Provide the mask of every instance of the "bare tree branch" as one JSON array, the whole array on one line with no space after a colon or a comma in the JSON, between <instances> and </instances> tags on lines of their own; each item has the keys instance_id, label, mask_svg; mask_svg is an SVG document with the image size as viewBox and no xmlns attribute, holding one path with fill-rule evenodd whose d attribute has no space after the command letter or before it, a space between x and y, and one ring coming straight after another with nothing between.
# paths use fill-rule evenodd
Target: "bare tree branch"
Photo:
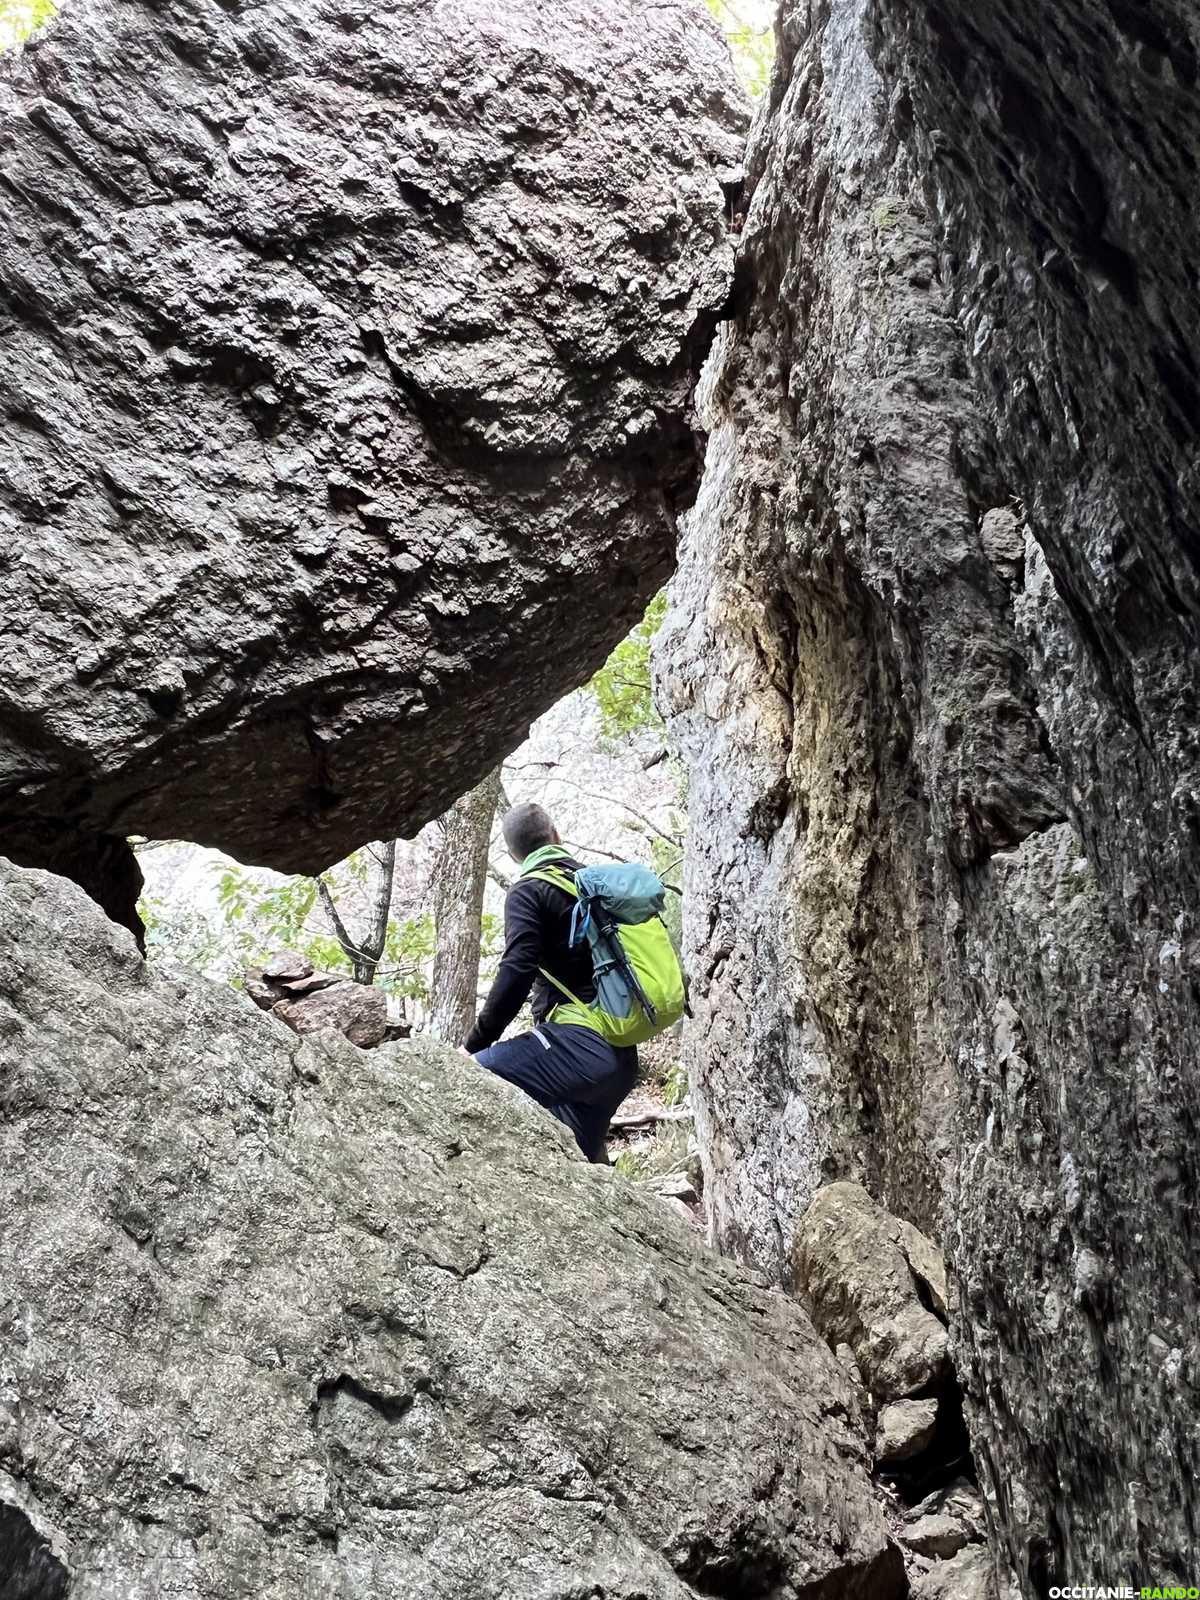
<instances>
[{"instance_id":1,"label":"bare tree branch","mask_svg":"<svg viewBox=\"0 0 1200 1600\"><path fill-rule=\"evenodd\" d=\"M563 846L586 854L600 855L623 864L625 858L617 854L599 847L580 844L574 841L563 839Z\"/></svg>"},{"instance_id":2,"label":"bare tree branch","mask_svg":"<svg viewBox=\"0 0 1200 1600\"><path fill-rule=\"evenodd\" d=\"M683 841L679 835L666 832L643 813L619 798L591 790L569 778L561 776L556 773L554 781L567 784L586 796L599 800L607 804L619 806L642 822L656 834L677 849L681 848ZM558 763L545 763L549 766L556 766Z\"/></svg>"},{"instance_id":3,"label":"bare tree branch","mask_svg":"<svg viewBox=\"0 0 1200 1600\"><path fill-rule=\"evenodd\" d=\"M362 955L354 945L348 930L343 921L327 884L322 876L318 876L314 879L321 902L339 943L345 952L352 960Z\"/></svg>"}]
</instances>

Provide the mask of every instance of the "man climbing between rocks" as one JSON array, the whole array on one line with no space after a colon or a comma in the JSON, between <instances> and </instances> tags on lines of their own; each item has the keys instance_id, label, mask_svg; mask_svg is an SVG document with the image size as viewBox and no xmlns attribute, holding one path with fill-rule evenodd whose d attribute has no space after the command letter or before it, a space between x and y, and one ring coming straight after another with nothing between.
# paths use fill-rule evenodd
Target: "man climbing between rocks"
<instances>
[{"instance_id":1,"label":"man climbing between rocks","mask_svg":"<svg viewBox=\"0 0 1200 1600\"><path fill-rule=\"evenodd\" d=\"M510 808L501 821L505 842L521 873L505 898L505 948L494 983L463 1048L491 1072L519 1086L569 1128L591 1162L607 1163L606 1140L610 1118L635 1084L638 1062L636 1045L677 1021L684 1008L683 978L661 918L663 884L647 867L584 868L564 847L549 813L534 803ZM497 1044L532 991L533 1029Z\"/></svg>"}]
</instances>

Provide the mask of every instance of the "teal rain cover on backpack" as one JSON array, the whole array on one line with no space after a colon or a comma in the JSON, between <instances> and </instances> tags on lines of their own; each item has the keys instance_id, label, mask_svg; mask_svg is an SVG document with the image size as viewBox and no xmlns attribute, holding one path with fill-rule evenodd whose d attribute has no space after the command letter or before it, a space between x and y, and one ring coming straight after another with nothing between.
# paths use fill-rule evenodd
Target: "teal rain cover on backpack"
<instances>
[{"instance_id":1,"label":"teal rain cover on backpack","mask_svg":"<svg viewBox=\"0 0 1200 1600\"><path fill-rule=\"evenodd\" d=\"M617 923L636 925L661 915L665 904L665 888L658 875L649 868L639 864L618 864L610 866L584 867L575 873L575 886L581 901L601 898L605 908Z\"/></svg>"}]
</instances>

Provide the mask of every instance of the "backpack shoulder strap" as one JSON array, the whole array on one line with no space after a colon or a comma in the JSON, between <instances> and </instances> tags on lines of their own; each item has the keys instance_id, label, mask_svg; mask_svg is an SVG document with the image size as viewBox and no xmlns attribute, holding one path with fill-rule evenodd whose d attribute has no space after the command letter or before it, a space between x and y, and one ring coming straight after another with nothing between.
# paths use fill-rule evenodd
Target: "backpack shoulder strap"
<instances>
[{"instance_id":1,"label":"backpack shoulder strap","mask_svg":"<svg viewBox=\"0 0 1200 1600\"><path fill-rule=\"evenodd\" d=\"M517 882L533 880L545 882L569 894L579 901L579 892L571 875L556 869L552 865L523 874ZM588 1011L592 1009L587 1003L581 1000L564 984L543 966L537 969L542 977L568 999L583 1010Z\"/></svg>"},{"instance_id":2,"label":"backpack shoulder strap","mask_svg":"<svg viewBox=\"0 0 1200 1600\"><path fill-rule=\"evenodd\" d=\"M552 867L548 867L523 874L518 881L522 882L536 880L548 883L570 894L578 900L578 891L571 876Z\"/></svg>"}]
</instances>

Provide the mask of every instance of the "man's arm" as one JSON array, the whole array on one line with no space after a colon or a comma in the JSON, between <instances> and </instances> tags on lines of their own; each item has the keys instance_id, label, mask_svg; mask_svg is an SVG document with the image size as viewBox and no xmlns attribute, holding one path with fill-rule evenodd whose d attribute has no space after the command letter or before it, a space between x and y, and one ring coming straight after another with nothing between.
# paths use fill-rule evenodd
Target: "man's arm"
<instances>
[{"instance_id":1,"label":"man's arm","mask_svg":"<svg viewBox=\"0 0 1200 1600\"><path fill-rule=\"evenodd\" d=\"M499 968L488 996L464 1044L468 1053L475 1054L494 1043L517 1015L528 996L537 975L542 944L539 899L534 880L516 883L508 892L505 904L505 945Z\"/></svg>"}]
</instances>

